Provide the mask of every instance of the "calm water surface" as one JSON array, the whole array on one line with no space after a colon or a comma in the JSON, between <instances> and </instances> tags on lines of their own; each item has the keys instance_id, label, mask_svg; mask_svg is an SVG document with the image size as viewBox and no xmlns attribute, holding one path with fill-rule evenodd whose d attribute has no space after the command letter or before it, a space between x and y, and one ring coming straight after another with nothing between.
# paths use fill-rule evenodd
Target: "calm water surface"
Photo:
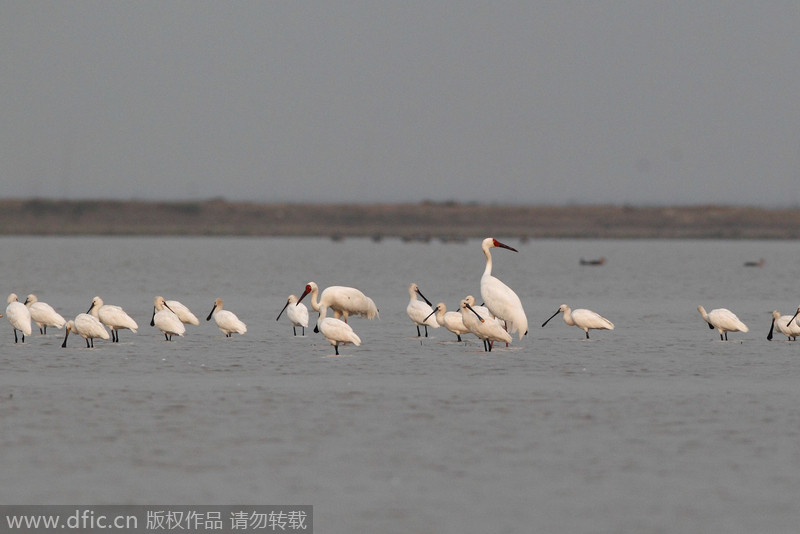
<instances>
[{"instance_id":1,"label":"calm water surface","mask_svg":"<svg viewBox=\"0 0 800 534\"><path fill-rule=\"evenodd\" d=\"M139 333L122 332L119 345L99 340L91 351L76 337L62 350L63 330L29 337L25 345L15 345L9 323L0 323L0 458L3 475L0 502L22 504L313 504L317 532L433 533L496 532L617 533L710 533L797 532L800 516L800 343L766 340L773 308L789 314L800 304L797 282L798 245L794 242L691 241L508 240L520 253L494 249L495 274L518 292L526 309L531 329L525 340L486 354L475 338L462 343L440 328L421 341L405 313L408 283L416 282L428 298L454 309L465 294L478 295L484 260L478 240L457 244L358 240L211 238L42 238L1 238L0 272L5 293L34 294L69 318L88 309L93 295L123 307L139 322ZM364 345L343 347L339 358L319 334L294 337L287 319L275 320L289 293L299 294L307 281L357 286L377 301L380 321L350 320ZM170 344L149 324L154 296L160 294L186 303L203 322ZM591 340L559 319L539 327L562 303L593 309L616 323L615 331L593 332ZM721 343L696 312L696 306L731 308L752 329ZM248 325L248 334L227 339L205 318L217 296ZM603 267L580 267L578 258L607 257ZM763 268L744 268L744 261L766 258Z\"/></svg>"}]
</instances>

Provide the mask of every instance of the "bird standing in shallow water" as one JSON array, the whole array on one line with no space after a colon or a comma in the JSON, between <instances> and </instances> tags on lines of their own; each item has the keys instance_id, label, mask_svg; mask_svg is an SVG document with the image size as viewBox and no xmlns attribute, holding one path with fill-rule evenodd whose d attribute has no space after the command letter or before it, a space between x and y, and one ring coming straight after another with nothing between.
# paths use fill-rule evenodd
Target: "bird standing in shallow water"
<instances>
[{"instance_id":1,"label":"bird standing in shallow water","mask_svg":"<svg viewBox=\"0 0 800 534\"><path fill-rule=\"evenodd\" d=\"M232 337L233 333L245 334L247 330L246 324L240 320L234 313L223 309L223 302L221 298L216 298L214 305L206 320L209 321L213 316L218 327L227 337Z\"/></svg>"},{"instance_id":2,"label":"bird standing in shallow water","mask_svg":"<svg viewBox=\"0 0 800 534\"><path fill-rule=\"evenodd\" d=\"M53 326L60 329L65 325L66 320L52 308L49 304L38 301L37 297L33 294L29 294L26 299L24 304L28 307L32 319L38 326L42 335L46 334L47 326Z\"/></svg>"},{"instance_id":3,"label":"bird standing in shallow water","mask_svg":"<svg viewBox=\"0 0 800 534\"><path fill-rule=\"evenodd\" d=\"M492 275L492 257L489 249L496 247L504 248L516 252L517 250L490 237L483 240L482 249L486 258L486 264L484 272L481 278L481 296L485 305L494 316L505 322L508 330L512 334L518 331L520 340L528 333L528 321L520 300L516 293L504 283Z\"/></svg>"},{"instance_id":4,"label":"bird standing in shallow water","mask_svg":"<svg viewBox=\"0 0 800 534\"><path fill-rule=\"evenodd\" d=\"M559 313L564 313L563 318L565 323L570 326L576 326L584 331L587 339L589 339L589 329L602 329L613 330L614 326L612 322L592 311L587 309L578 309L572 310L567 304L562 304L555 313L542 324L542 328Z\"/></svg>"},{"instance_id":5,"label":"bird standing in shallow water","mask_svg":"<svg viewBox=\"0 0 800 534\"><path fill-rule=\"evenodd\" d=\"M21 339L23 344L25 341L25 336L30 335L32 331L30 310L24 304L19 302L16 293L11 293L7 299L7 306L5 315L14 330L15 343L18 343L17 331L19 330L22 334Z\"/></svg>"},{"instance_id":6,"label":"bird standing in shallow water","mask_svg":"<svg viewBox=\"0 0 800 534\"><path fill-rule=\"evenodd\" d=\"M412 321L416 325L418 337L421 337L420 326L425 326L425 337L428 337L428 327L437 328L440 326L434 317L432 317L433 311L430 301L421 293L417 284L411 283L408 288L410 299L407 308L407 314ZM425 301L423 302L417 299L417 294Z\"/></svg>"},{"instance_id":7,"label":"bird standing in shallow water","mask_svg":"<svg viewBox=\"0 0 800 534\"><path fill-rule=\"evenodd\" d=\"M710 330L717 329L720 335L720 340L728 341L727 332L735 332L737 331L748 332L749 328L732 312L725 308L714 309L707 313L703 306L699 305L697 308L703 318L709 325Z\"/></svg>"},{"instance_id":8,"label":"bird standing in shallow water","mask_svg":"<svg viewBox=\"0 0 800 534\"><path fill-rule=\"evenodd\" d=\"M106 305L99 296L95 296L92 301L92 304L87 313L93 316L111 330L111 336L112 342L119 342L119 335L118 330L123 329L129 329L135 334L138 330L138 325L120 306L112 305Z\"/></svg>"},{"instance_id":9,"label":"bird standing in shallow water","mask_svg":"<svg viewBox=\"0 0 800 534\"><path fill-rule=\"evenodd\" d=\"M292 294L287 299L286 303L277 317L275 321L279 320L285 310L289 319L293 327L293 332L296 337L296 327L303 327L302 335L305 336L305 328L308 327L309 315L307 307L303 304L299 302L296 295Z\"/></svg>"}]
</instances>

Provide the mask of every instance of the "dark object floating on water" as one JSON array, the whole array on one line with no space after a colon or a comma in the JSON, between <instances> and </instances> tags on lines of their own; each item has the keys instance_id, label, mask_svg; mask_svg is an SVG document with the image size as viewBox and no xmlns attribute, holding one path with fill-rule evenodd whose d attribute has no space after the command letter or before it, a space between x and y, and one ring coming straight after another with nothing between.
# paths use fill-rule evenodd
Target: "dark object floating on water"
<instances>
[{"instance_id":1,"label":"dark object floating on water","mask_svg":"<svg viewBox=\"0 0 800 534\"><path fill-rule=\"evenodd\" d=\"M765 260L762 258L757 261L748 261L744 263L744 266L749 267L761 267L765 264Z\"/></svg>"},{"instance_id":2,"label":"dark object floating on water","mask_svg":"<svg viewBox=\"0 0 800 534\"><path fill-rule=\"evenodd\" d=\"M587 260L583 258L580 259L580 264L583 265L588 265L595 266L604 265L606 261L606 257L600 257L602 258Z\"/></svg>"}]
</instances>

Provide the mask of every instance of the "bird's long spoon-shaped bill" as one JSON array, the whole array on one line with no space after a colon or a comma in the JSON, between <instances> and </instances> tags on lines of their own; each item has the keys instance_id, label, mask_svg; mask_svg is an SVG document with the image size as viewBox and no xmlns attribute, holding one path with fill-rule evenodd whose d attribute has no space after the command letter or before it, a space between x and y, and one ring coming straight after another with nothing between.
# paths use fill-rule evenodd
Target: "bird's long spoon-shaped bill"
<instances>
[{"instance_id":1,"label":"bird's long spoon-shaped bill","mask_svg":"<svg viewBox=\"0 0 800 534\"><path fill-rule=\"evenodd\" d=\"M418 287L415 291L429 306L432 306L432 303L423 295L419 289Z\"/></svg>"},{"instance_id":2,"label":"bird's long spoon-shaped bill","mask_svg":"<svg viewBox=\"0 0 800 534\"><path fill-rule=\"evenodd\" d=\"M438 306L433 309L433 310L428 316L427 315L423 321L424 322L426 322L428 318L429 318L435 314L439 309L439 307Z\"/></svg>"},{"instance_id":3,"label":"bird's long spoon-shaped bill","mask_svg":"<svg viewBox=\"0 0 800 534\"><path fill-rule=\"evenodd\" d=\"M212 309L208 316L206 320L208 321L212 318L214 311L216 308L216 303L212 308Z\"/></svg>"},{"instance_id":4,"label":"bird's long spoon-shaped bill","mask_svg":"<svg viewBox=\"0 0 800 534\"><path fill-rule=\"evenodd\" d=\"M153 313L151 317L150 327L151 325L151 327L155 326L154 319L156 312L156 308L154 305Z\"/></svg>"},{"instance_id":5,"label":"bird's long spoon-shaped bill","mask_svg":"<svg viewBox=\"0 0 800 534\"><path fill-rule=\"evenodd\" d=\"M465 303L466 307L473 312L480 321L481 323L485 323L485 320L478 313L478 312L473 309L469 304L470 303Z\"/></svg>"},{"instance_id":6,"label":"bird's long spoon-shaped bill","mask_svg":"<svg viewBox=\"0 0 800 534\"><path fill-rule=\"evenodd\" d=\"M561 311L559 308L550 318L548 318L541 326L543 327Z\"/></svg>"},{"instance_id":7,"label":"bird's long spoon-shaped bill","mask_svg":"<svg viewBox=\"0 0 800 534\"><path fill-rule=\"evenodd\" d=\"M281 310L279 314L276 319L276 321L279 320L282 314L290 304L290 301L287 300L287 302Z\"/></svg>"},{"instance_id":8,"label":"bird's long spoon-shaped bill","mask_svg":"<svg viewBox=\"0 0 800 534\"><path fill-rule=\"evenodd\" d=\"M767 337L767 340L771 341L773 338L773 333L774 329L775 319L773 318L771 325L770 330ZM790 324L792 322L790 321L789 321ZM787 327L788 325L788 323L787 322Z\"/></svg>"},{"instance_id":9,"label":"bird's long spoon-shaped bill","mask_svg":"<svg viewBox=\"0 0 800 534\"><path fill-rule=\"evenodd\" d=\"M300 297L298 299L296 305L298 305L302 301L305 296L312 292L311 284L307 284L304 291Z\"/></svg>"},{"instance_id":10,"label":"bird's long spoon-shaped bill","mask_svg":"<svg viewBox=\"0 0 800 534\"><path fill-rule=\"evenodd\" d=\"M792 318L792 319L789 320L787 324L787 327L794 321L798 314L800 314L800 308L798 308L798 310Z\"/></svg>"}]
</instances>

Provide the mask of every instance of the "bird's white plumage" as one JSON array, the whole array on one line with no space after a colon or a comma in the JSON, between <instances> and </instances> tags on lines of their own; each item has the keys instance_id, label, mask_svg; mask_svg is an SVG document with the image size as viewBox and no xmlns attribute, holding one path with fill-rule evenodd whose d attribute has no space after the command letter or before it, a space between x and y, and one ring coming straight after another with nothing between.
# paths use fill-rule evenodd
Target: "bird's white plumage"
<instances>
[{"instance_id":1,"label":"bird's white plumage","mask_svg":"<svg viewBox=\"0 0 800 534\"><path fill-rule=\"evenodd\" d=\"M32 330L30 310L24 304L18 301L18 297L15 293L11 293L7 299L7 306L5 316L14 329L16 343L16 331L20 331L23 335L22 341L24 342L24 336L31 334Z\"/></svg>"},{"instance_id":2,"label":"bird's white plumage","mask_svg":"<svg viewBox=\"0 0 800 534\"><path fill-rule=\"evenodd\" d=\"M36 323L42 333L46 333L46 326L52 326L60 329L65 325L66 321L63 316L57 313L52 306L44 302L39 301L35 294L29 294L26 299L24 304L28 307L32 320Z\"/></svg>"},{"instance_id":3,"label":"bird's white plumage","mask_svg":"<svg viewBox=\"0 0 800 534\"><path fill-rule=\"evenodd\" d=\"M434 309L435 317L438 324L458 336L460 341L460 335L470 333L470 331L464 324L461 312L447 311L446 304L440 301Z\"/></svg>"},{"instance_id":4,"label":"bird's white plumage","mask_svg":"<svg viewBox=\"0 0 800 534\"><path fill-rule=\"evenodd\" d=\"M569 326L576 326L584 331L588 340L589 337L589 329L601 329L614 330L614 325L612 322L593 311L581 308L573 310L566 304L562 304L554 314L542 324L542 328L554 317L559 313L563 313L563 320Z\"/></svg>"},{"instance_id":5,"label":"bird's white plumage","mask_svg":"<svg viewBox=\"0 0 800 534\"><path fill-rule=\"evenodd\" d=\"M69 334L73 331L86 340L88 346L93 347L93 340L98 337L106 340L110 338L109 333L99 319L87 313L81 313L73 320L66 322L66 332L62 347L66 347Z\"/></svg>"},{"instance_id":6,"label":"bird's white plumage","mask_svg":"<svg viewBox=\"0 0 800 534\"><path fill-rule=\"evenodd\" d=\"M231 337L233 333L244 334L247 332L247 325L242 321L232 312L223 309L223 302L221 298L216 298L213 308L207 318L207 322L213 316L218 327L227 337Z\"/></svg>"},{"instance_id":7,"label":"bird's white plumage","mask_svg":"<svg viewBox=\"0 0 800 534\"><path fill-rule=\"evenodd\" d=\"M135 320L128 315L121 306L104 304L103 300L99 296L95 296L92 301L92 305L87 313L88 313L96 318L112 331L112 339L116 335L115 341L118 341L118 330L124 329L128 329L135 333L138 331L138 325Z\"/></svg>"},{"instance_id":8,"label":"bird's white plumage","mask_svg":"<svg viewBox=\"0 0 800 534\"><path fill-rule=\"evenodd\" d=\"M357 346L361 346L361 339L355 333L350 325L339 319L326 317L327 313L327 307L321 304L319 312L320 314L317 323L317 328L322 335L335 347L335 351L338 356L338 345L351 343Z\"/></svg>"},{"instance_id":9,"label":"bird's white plumage","mask_svg":"<svg viewBox=\"0 0 800 534\"><path fill-rule=\"evenodd\" d=\"M194 325L196 326L200 324L199 319L192 313L190 309L179 301L175 300L165 300L166 305L179 319L182 323Z\"/></svg>"},{"instance_id":10,"label":"bird's white plumage","mask_svg":"<svg viewBox=\"0 0 800 534\"><path fill-rule=\"evenodd\" d=\"M292 293L287 299L286 303L276 319L277 321L283 313L283 311L286 311L288 319L293 326L293 328L298 327L307 328L309 320L309 313L307 308L304 304L300 303L297 296Z\"/></svg>"},{"instance_id":11,"label":"bird's white plumage","mask_svg":"<svg viewBox=\"0 0 800 534\"><path fill-rule=\"evenodd\" d=\"M420 291L417 284L411 283L408 289L410 299L406 310L408 316L417 327L422 326L426 326L426 337L427 335L427 327L438 328L439 325L435 317L432 315L433 309ZM418 300L417 295L422 297L425 301Z\"/></svg>"},{"instance_id":12,"label":"bird's white plumage","mask_svg":"<svg viewBox=\"0 0 800 534\"><path fill-rule=\"evenodd\" d=\"M184 323L168 303L161 295L154 298L154 312L151 320L151 324L156 327L164 333L167 339L171 339L172 335L184 336L186 328Z\"/></svg>"},{"instance_id":13,"label":"bird's white plumage","mask_svg":"<svg viewBox=\"0 0 800 534\"><path fill-rule=\"evenodd\" d=\"M701 304L697 308L703 318L712 328L716 328L720 334L720 338L727 340L727 332L748 332L749 328L732 312L728 309L724 308L713 309L708 313Z\"/></svg>"},{"instance_id":14,"label":"bird's white plumage","mask_svg":"<svg viewBox=\"0 0 800 534\"><path fill-rule=\"evenodd\" d=\"M467 299L463 299L460 304L460 311L464 325L475 335L482 340L489 342L498 341L509 343L512 341L511 335L505 329L500 321L495 318L482 316L477 310L470 305Z\"/></svg>"},{"instance_id":15,"label":"bird's white plumage","mask_svg":"<svg viewBox=\"0 0 800 534\"><path fill-rule=\"evenodd\" d=\"M791 340L795 340L800 334L800 322L798 322L796 318L799 313L800 315L800 307L799 307L794 315L781 315L778 310L772 311L773 321L767 339L772 340L773 328L777 327L779 331Z\"/></svg>"},{"instance_id":16,"label":"bird's white plumage","mask_svg":"<svg viewBox=\"0 0 800 534\"><path fill-rule=\"evenodd\" d=\"M328 286L320 295L317 283L310 281L297 301L302 301L307 294L311 293L312 310L319 312L321 305L333 310L334 318L342 317L345 322L350 315L358 315L370 319L379 318L378 309L373 300L356 288L344 286Z\"/></svg>"},{"instance_id":17,"label":"bird's white plumage","mask_svg":"<svg viewBox=\"0 0 800 534\"><path fill-rule=\"evenodd\" d=\"M492 313L496 317L506 322L509 333L518 332L520 340L528 331L528 320L518 295L504 283L492 275L492 258L490 249L494 247L502 247L516 252L517 250L490 237L483 240L482 247L486 260L485 270L481 278L481 296L485 305Z\"/></svg>"}]
</instances>

